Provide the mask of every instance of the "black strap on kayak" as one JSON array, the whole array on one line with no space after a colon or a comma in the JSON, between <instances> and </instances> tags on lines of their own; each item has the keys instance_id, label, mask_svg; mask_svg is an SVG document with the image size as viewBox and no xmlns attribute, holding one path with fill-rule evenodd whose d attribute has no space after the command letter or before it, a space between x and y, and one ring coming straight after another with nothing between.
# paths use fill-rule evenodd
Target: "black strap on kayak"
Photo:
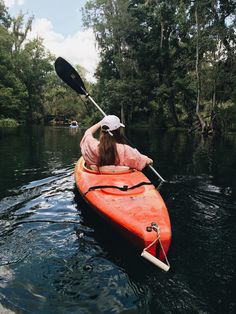
<instances>
[{"instance_id":1,"label":"black strap on kayak","mask_svg":"<svg viewBox=\"0 0 236 314\"><path fill-rule=\"evenodd\" d=\"M107 185L103 185L93 186L88 189L84 194L85 196L88 192L98 189L107 189L111 188L118 189L122 191L126 191L134 189L144 185L152 185L152 183L150 182L141 182L133 186L129 187L126 185L119 187L120 186Z\"/></svg>"}]
</instances>

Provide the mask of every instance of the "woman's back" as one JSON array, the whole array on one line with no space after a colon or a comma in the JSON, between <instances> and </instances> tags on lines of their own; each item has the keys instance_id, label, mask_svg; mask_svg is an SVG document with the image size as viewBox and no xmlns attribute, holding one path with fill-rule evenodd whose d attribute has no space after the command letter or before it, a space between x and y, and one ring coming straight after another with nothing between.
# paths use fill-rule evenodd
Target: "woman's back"
<instances>
[{"instance_id":1,"label":"woman's back","mask_svg":"<svg viewBox=\"0 0 236 314\"><path fill-rule=\"evenodd\" d=\"M81 141L80 145L82 154L88 166L95 165L99 166L114 165L129 166L130 168L134 168L138 170L142 170L146 165L152 163L152 160L148 157L142 154L136 149L133 148L126 144L124 138L121 133L120 129L125 126L121 123L119 118L113 115L105 117L99 122L91 127L85 132L84 136ZM92 136L101 127L100 137L99 141Z\"/></svg>"}]
</instances>

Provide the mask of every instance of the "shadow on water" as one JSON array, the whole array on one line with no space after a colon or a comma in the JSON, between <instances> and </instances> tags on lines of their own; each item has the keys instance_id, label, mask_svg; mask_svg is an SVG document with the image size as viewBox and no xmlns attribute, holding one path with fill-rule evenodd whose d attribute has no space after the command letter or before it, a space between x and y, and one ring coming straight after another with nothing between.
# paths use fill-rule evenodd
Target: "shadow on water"
<instances>
[{"instance_id":1,"label":"shadow on water","mask_svg":"<svg viewBox=\"0 0 236 314\"><path fill-rule=\"evenodd\" d=\"M223 138L205 140L180 133L157 133L146 130L131 132L132 139L136 140L141 151L153 157L157 169L170 183L163 184L160 191L168 207L172 225L172 242L168 256L172 269L167 273L162 272L141 258L136 250L127 243L85 203L75 188L73 176L73 165L80 153L78 144L81 137L80 131L72 134L67 128L40 128L26 132L4 135L0 138L3 150L1 157L2 175L0 209L0 301L3 307L17 313L145 313L234 313L236 304L233 293L233 287L235 275L235 202L235 160L236 136L230 135ZM157 186L158 181L147 168L145 172Z\"/></svg>"}]
</instances>

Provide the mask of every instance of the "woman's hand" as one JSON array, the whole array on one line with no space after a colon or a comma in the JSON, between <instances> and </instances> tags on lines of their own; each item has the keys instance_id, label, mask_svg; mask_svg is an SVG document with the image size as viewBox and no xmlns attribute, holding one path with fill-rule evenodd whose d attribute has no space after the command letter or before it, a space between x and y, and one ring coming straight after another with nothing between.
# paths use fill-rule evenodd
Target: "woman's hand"
<instances>
[{"instance_id":1,"label":"woman's hand","mask_svg":"<svg viewBox=\"0 0 236 314\"><path fill-rule=\"evenodd\" d=\"M150 158L148 158L148 160L146 164L148 165L152 165L153 164L153 160Z\"/></svg>"}]
</instances>

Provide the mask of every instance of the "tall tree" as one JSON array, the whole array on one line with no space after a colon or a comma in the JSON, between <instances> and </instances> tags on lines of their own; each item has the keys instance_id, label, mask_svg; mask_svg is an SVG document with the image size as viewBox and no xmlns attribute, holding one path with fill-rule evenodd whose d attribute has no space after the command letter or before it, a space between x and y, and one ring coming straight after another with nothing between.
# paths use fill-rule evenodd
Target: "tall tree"
<instances>
[{"instance_id":1,"label":"tall tree","mask_svg":"<svg viewBox=\"0 0 236 314\"><path fill-rule=\"evenodd\" d=\"M54 119L63 116L66 120L75 119L79 121L86 119L86 116L91 115L89 108L84 100L81 98L69 88L58 78L54 72L47 76L47 82L44 86L43 92L44 96L44 113L47 119ZM90 86L85 77L86 70L80 66L76 66L76 67L89 91L93 87Z\"/></svg>"},{"instance_id":2,"label":"tall tree","mask_svg":"<svg viewBox=\"0 0 236 314\"><path fill-rule=\"evenodd\" d=\"M27 93L26 89L24 85L17 76L15 72L12 57L12 47L13 41L11 36L9 32L9 28L11 24L11 19L2 1L0 1L0 36L1 40L0 51L0 118L5 118L24 119L24 115L26 110L26 103Z\"/></svg>"},{"instance_id":3,"label":"tall tree","mask_svg":"<svg viewBox=\"0 0 236 314\"><path fill-rule=\"evenodd\" d=\"M86 5L84 14L87 25L93 26L100 50L101 61L97 71L97 76L99 79L98 85L101 87L97 89L99 92L98 97L105 108L111 106L110 110L114 112L124 111L127 118L132 120L132 114L135 108L140 106L140 103L144 103L142 100L142 91L138 91L138 98L137 95L137 88L141 86L139 82L136 83L138 69L136 60L134 56L134 51L131 49L128 38L131 34L132 30L137 28L136 22L129 12L129 1L121 0L104 0L100 1L88 1ZM128 101L126 100L129 93L129 97ZM131 103L130 98L134 99ZM124 94L119 91L123 90Z\"/></svg>"},{"instance_id":4,"label":"tall tree","mask_svg":"<svg viewBox=\"0 0 236 314\"><path fill-rule=\"evenodd\" d=\"M28 34L32 27L33 17L29 17L25 22L25 15L21 13L13 19L12 26L12 30L11 34L13 39L12 56L15 68L15 71L21 81L26 87L28 94L27 105L28 103L28 110L27 115L29 121L40 121L43 117L43 87L47 81L47 74L53 70L51 63L53 59L49 52L48 53L43 45L43 40L40 38L36 38L32 40L27 40Z\"/></svg>"},{"instance_id":5,"label":"tall tree","mask_svg":"<svg viewBox=\"0 0 236 314\"><path fill-rule=\"evenodd\" d=\"M37 38L25 44L24 48L21 52L19 56L20 64L20 68L19 75L22 81L25 85L27 89L29 97L28 98L28 103L29 107L28 116L29 120L34 121L39 121L43 119L44 111L43 103L44 101L44 87L46 84L48 79L48 75L53 69L51 62L52 62L53 58L45 49L41 39Z\"/></svg>"},{"instance_id":6,"label":"tall tree","mask_svg":"<svg viewBox=\"0 0 236 314\"><path fill-rule=\"evenodd\" d=\"M123 107L127 117L132 120L136 112L146 113L153 118L156 123L163 126L170 124L177 126L181 123L193 125L197 117L201 132L210 132L215 124L219 103L233 98L234 93L232 88L224 88L223 72L228 71L227 80L227 86L232 86L235 61L235 0L213 0L197 1L171 0L167 1L161 0L91 0L87 3L85 14L87 25L93 26L101 52L101 61L97 70L98 83L97 90L103 104L112 109L119 107Z\"/></svg>"},{"instance_id":7,"label":"tall tree","mask_svg":"<svg viewBox=\"0 0 236 314\"><path fill-rule=\"evenodd\" d=\"M195 29L195 33L193 33L193 41L195 44L196 50L196 54L195 58L196 62L196 78L197 92L196 113L200 123L202 132L206 133L214 131L215 128L219 129L219 123L216 123L217 115L217 104L220 98L220 91L216 88L220 83L220 73L225 67L229 60L231 60L235 50L235 32L234 28L236 8L236 3L233 1L227 1L223 0L217 1L212 1L208 0L203 2L198 0L193 3L191 12L193 17L193 29Z\"/></svg>"}]
</instances>

